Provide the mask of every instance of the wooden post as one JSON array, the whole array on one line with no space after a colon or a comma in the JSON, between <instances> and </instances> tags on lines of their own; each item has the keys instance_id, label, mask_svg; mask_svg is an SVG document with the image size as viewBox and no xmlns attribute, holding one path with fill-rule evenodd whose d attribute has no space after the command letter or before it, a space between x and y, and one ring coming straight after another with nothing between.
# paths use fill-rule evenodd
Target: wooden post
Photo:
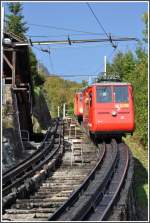
<instances>
[{"instance_id":1,"label":"wooden post","mask_svg":"<svg viewBox=\"0 0 150 223\"><path fill-rule=\"evenodd\" d=\"M12 87L15 87L15 81L16 67L16 52L17 51L13 50L12 55L12 67L13 65L12 74Z\"/></svg>"},{"instance_id":2,"label":"wooden post","mask_svg":"<svg viewBox=\"0 0 150 223\"><path fill-rule=\"evenodd\" d=\"M60 107L58 105L58 117L60 117Z\"/></svg>"},{"instance_id":3,"label":"wooden post","mask_svg":"<svg viewBox=\"0 0 150 223\"><path fill-rule=\"evenodd\" d=\"M64 102L63 107L63 119L65 119L66 108L66 104Z\"/></svg>"}]
</instances>

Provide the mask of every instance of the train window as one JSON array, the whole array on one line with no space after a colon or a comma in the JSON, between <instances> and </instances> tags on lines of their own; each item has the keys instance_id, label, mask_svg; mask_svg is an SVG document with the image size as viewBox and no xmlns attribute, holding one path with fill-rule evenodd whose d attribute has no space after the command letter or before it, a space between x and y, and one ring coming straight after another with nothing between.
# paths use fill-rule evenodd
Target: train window
<instances>
[{"instance_id":1,"label":"train window","mask_svg":"<svg viewBox=\"0 0 150 223\"><path fill-rule=\"evenodd\" d=\"M119 102L117 103L124 102L128 102L128 86L115 86L114 88L115 98L115 102Z\"/></svg>"},{"instance_id":2,"label":"train window","mask_svg":"<svg viewBox=\"0 0 150 223\"><path fill-rule=\"evenodd\" d=\"M112 94L111 87L109 86L100 86L102 87L97 87L96 92L96 100L98 104L100 102L105 103L112 102Z\"/></svg>"},{"instance_id":3,"label":"train window","mask_svg":"<svg viewBox=\"0 0 150 223\"><path fill-rule=\"evenodd\" d=\"M80 94L80 102L82 102L82 94Z\"/></svg>"},{"instance_id":4,"label":"train window","mask_svg":"<svg viewBox=\"0 0 150 223\"><path fill-rule=\"evenodd\" d=\"M92 93L90 93L89 96L90 102L90 106L92 106Z\"/></svg>"}]
</instances>

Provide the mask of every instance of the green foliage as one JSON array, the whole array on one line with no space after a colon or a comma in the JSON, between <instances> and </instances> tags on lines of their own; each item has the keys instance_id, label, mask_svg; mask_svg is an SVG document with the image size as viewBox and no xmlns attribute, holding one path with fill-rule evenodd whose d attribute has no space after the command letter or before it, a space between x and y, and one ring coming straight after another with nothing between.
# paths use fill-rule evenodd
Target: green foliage
<instances>
[{"instance_id":1,"label":"green foliage","mask_svg":"<svg viewBox=\"0 0 150 223\"><path fill-rule=\"evenodd\" d=\"M49 109L51 113L52 117L57 117L58 113L58 105L60 108L60 114L62 117L63 109L63 104L66 103L66 108L68 116L69 115L73 115L73 100L74 94L76 90L81 88L82 86L82 84L78 84L78 83L62 79L63 78L57 77L48 77L45 82L44 85L44 90L45 94L48 104Z\"/></svg>"},{"instance_id":2,"label":"green foliage","mask_svg":"<svg viewBox=\"0 0 150 223\"><path fill-rule=\"evenodd\" d=\"M148 198L148 151L143 151L143 147L139 144L138 140L133 137L126 137L124 140L129 147L134 157L134 164L135 168L133 168L137 171L134 171L134 181L133 188L136 201L136 207L138 211L137 214L138 220L141 221L147 220L147 216Z\"/></svg>"},{"instance_id":3,"label":"green foliage","mask_svg":"<svg viewBox=\"0 0 150 223\"><path fill-rule=\"evenodd\" d=\"M24 16L20 13L22 13L22 8L23 10L21 3L17 2L15 3L8 3L8 8L11 14L7 15L6 14L7 20L7 27L8 31L13 33L19 36L19 37L23 37L24 39L25 35L25 34L28 29L28 27L26 27L26 23L24 21L23 23Z\"/></svg>"},{"instance_id":4,"label":"green foliage","mask_svg":"<svg viewBox=\"0 0 150 223\"><path fill-rule=\"evenodd\" d=\"M42 128L37 118L33 115L32 117L33 127L33 132L36 133L41 133L42 129Z\"/></svg>"},{"instance_id":5,"label":"green foliage","mask_svg":"<svg viewBox=\"0 0 150 223\"><path fill-rule=\"evenodd\" d=\"M138 55L137 64L134 71L135 75L135 80L134 78L135 83L134 85L135 103L136 121L136 132L140 138L140 142L145 145L147 146L148 134L147 136L148 126L148 83L148 65L147 54L141 48L137 50L140 51L140 58ZM141 56L142 54L142 58Z\"/></svg>"},{"instance_id":6,"label":"green foliage","mask_svg":"<svg viewBox=\"0 0 150 223\"><path fill-rule=\"evenodd\" d=\"M88 81L84 80L82 80L82 86L83 88L88 86Z\"/></svg>"},{"instance_id":7,"label":"green foliage","mask_svg":"<svg viewBox=\"0 0 150 223\"><path fill-rule=\"evenodd\" d=\"M43 73L43 69L42 71L40 68L38 73L37 66L37 62L38 64L36 57L31 48L29 50L29 57L30 65L31 75L34 87L35 86L39 86L44 84L46 76L44 72Z\"/></svg>"},{"instance_id":8,"label":"green foliage","mask_svg":"<svg viewBox=\"0 0 150 223\"><path fill-rule=\"evenodd\" d=\"M45 76L49 76L50 74L48 70L44 65L44 63L43 65L40 61L39 64L39 69L44 75Z\"/></svg>"},{"instance_id":9,"label":"green foliage","mask_svg":"<svg viewBox=\"0 0 150 223\"><path fill-rule=\"evenodd\" d=\"M146 12L144 13L142 18L145 26L143 32L144 38L143 39L147 44L148 40L148 13Z\"/></svg>"},{"instance_id":10,"label":"green foliage","mask_svg":"<svg viewBox=\"0 0 150 223\"><path fill-rule=\"evenodd\" d=\"M107 63L107 70L108 74L112 74L115 73L119 74L120 77L122 81L127 80L127 75L129 79L131 75L131 71L134 69L135 65L135 59L132 53L133 52L128 51L127 53L123 54L122 52L118 52L115 56L112 64Z\"/></svg>"}]
</instances>

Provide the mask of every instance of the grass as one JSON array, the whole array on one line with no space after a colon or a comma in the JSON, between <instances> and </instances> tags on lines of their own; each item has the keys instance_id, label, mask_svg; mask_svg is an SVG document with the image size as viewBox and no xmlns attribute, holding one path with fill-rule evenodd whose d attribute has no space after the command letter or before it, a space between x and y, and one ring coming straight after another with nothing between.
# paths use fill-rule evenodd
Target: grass
<instances>
[{"instance_id":1,"label":"grass","mask_svg":"<svg viewBox=\"0 0 150 223\"><path fill-rule=\"evenodd\" d=\"M133 180L134 180L133 184L133 188L136 201L137 213L138 220L148 220L148 153L147 149L143 148L143 146L138 143L138 140L134 137L129 137L129 136L124 139L126 143L129 147L133 155L134 159L134 176Z\"/></svg>"}]
</instances>

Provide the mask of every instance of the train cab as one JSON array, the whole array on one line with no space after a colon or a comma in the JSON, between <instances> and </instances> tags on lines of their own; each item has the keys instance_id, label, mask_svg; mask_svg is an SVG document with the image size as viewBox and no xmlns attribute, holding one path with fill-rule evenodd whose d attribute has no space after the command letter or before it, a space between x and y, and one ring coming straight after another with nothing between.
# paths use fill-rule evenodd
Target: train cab
<instances>
[{"instance_id":1,"label":"train cab","mask_svg":"<svg viewBox=\"0 0 150 223\"><path fill-rule=\"evenodd\" d=\"M83 107L82 96L82 92L77 92L74 97L74 114L77 118L80 124L82 122L83 116Z\"/></svg>"},{"instance_id":2,"label":"train cab","mask_svg":"<svg viewBox=\"0 0 150 223\"><path fill-rule=\"evenodd\" d=\"M85 89L83 93L83 127L87 129L90 134L94 134L95 136L102 135L117 135L115 134L123 135L126 133L133 133L135 127L134 118L133 92L132 86L130 83L112 82L97 83L93 84Z\"/></svg>"}]
</instances>

